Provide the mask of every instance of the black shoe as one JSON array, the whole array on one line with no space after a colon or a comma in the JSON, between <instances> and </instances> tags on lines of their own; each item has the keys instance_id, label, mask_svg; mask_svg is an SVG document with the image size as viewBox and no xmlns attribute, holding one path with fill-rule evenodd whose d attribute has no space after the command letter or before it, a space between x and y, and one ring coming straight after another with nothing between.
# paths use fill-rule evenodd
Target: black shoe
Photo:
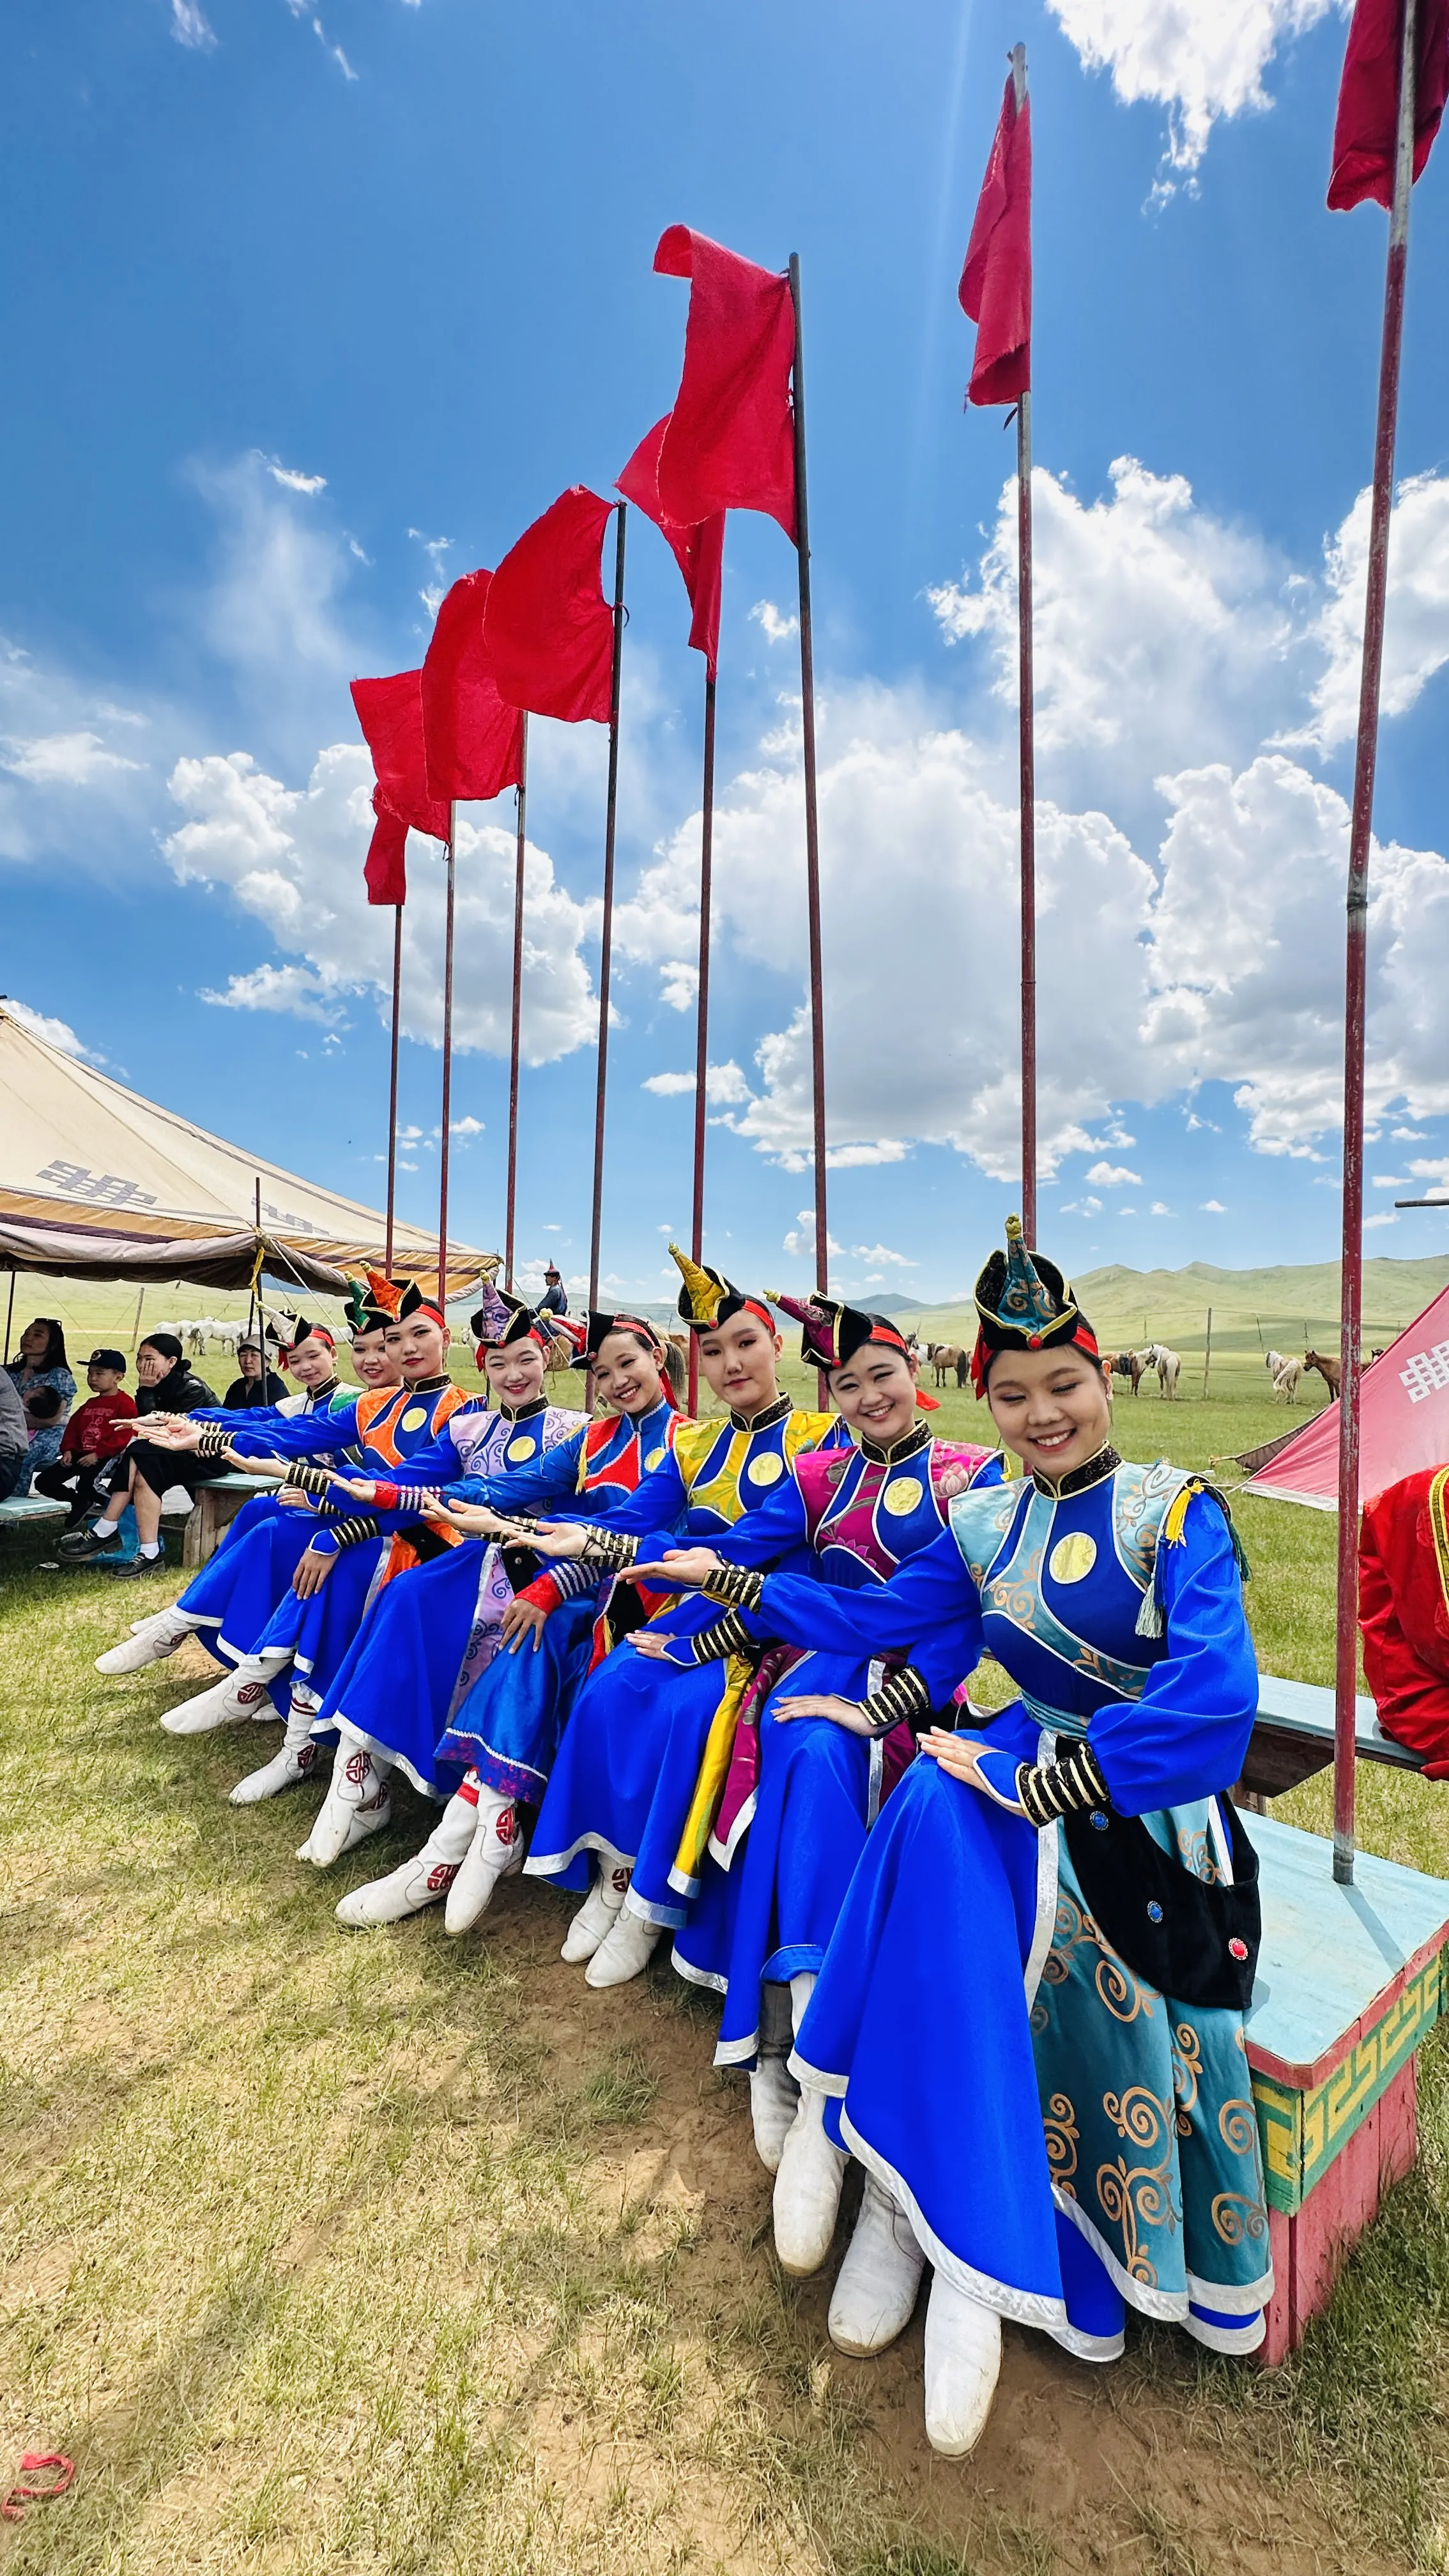
<instances>
[{"instance_id":1,"label":"black shoe","mask_svg":"<svg viewBox=\"0 0 1449 2576\"><path fill-rule=\"evenodd\" d=\"M92 1527L82 1535L75 1538L62 1537L59 1544L71 1561L88 1561L97 1558L119 1555L123 1549L119 1529L103 1539L97 1536Z\"/></svg>"},{"instance_id":2,"label":"black shoe","mask_svg":"<svg viewBox=\"0 0 1449 2576\"><path fill-rule=\"evenodd\" d=\"M166 1559L164 1551L151 1558L147 1558L138 1553L134 1557L124 1560L109 1569L115 1579L128 1579L166 1570Z\"/></svg>"}]
</instances>

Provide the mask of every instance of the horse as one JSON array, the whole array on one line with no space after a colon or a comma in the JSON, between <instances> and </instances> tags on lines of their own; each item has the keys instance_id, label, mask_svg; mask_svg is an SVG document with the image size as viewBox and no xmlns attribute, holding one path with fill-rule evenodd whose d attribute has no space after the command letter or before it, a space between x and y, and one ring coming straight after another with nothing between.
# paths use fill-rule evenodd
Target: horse
<instances>
[{"instance_id":1,"label":"horse","mask_svg":"<svg viewBox=\"0 0 1449 2576\"><path fill-rule=\"evenodd\" d=\"M1107 1356L1107 1365L1112 1375L1130 1381L1132 1395L1137 1396L1145 1365L1144 1358L1131 1350Z\"/></svg>"},{"instance_id":2,"label":"horse","mask_svg":"<svg viewBox=\"0 0 1449 2576\"><path fill-rule=\"evenodd\" d=\"M1302 1363L1292 1357L1283 1359L1273 1377L1273 1392L1275 1396L1281 1395L1290 1405L1295 1401L1303 1371Z\"/></svg>"},{"instance_id":3,"label":"horse","mask_svg":"<svg viewBox=\"0 0 1449 2576\"><path fill-rule=\"evenodd\" d=\"M1305 1353L1302 1365L1305 1371L1318 1371L1328 1388L1331 1398L1336 1399L1340 1393L1341 1365L1337 1357L1320 1354L1313 1349Z\"/></svg>"},{"instance_id":4,"label":"horse","mask_svg":"<svg viewBox=\"0 0 1449 2576\"><path fill-rule=\"evenodd\" d=\"M1181 1366L1181 1356L1167 1346L1153 1342L1141 1355L1144 1369L1155 1369L1159 1381L1160 1397L1166 1400L1175 1400Z\"/></svg>"},{"instance_id":5,"label":"horse","mask_svg":"<svg viewBox=\"0 0 1449 2576\"><path fill-rule=\"evenodd\" d=\"M1277 1379L1287 1363L1286 1356L1273 1349L1268 1349L1264 1355L1264 1364L1271 1381L1276 1385Z\"/></svg>"}]
</instances>

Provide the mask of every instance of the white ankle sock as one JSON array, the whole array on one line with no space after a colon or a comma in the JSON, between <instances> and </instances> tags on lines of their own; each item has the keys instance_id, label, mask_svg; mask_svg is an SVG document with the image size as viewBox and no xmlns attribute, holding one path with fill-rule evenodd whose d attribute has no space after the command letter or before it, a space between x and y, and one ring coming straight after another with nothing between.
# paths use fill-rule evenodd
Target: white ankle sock
<instances>
[{"instance_id":1,"label":"white ankle sock","mask_svg":"<svg viewBox=\"0 0 1449 2576\"><path fill-rule=\"evenodd\" d=\"M116 1534L119 1522L103 1518L93 1525L92 1535L101 1538L107 1538Z\"/></svg>"},{"instance_id":2,"label":"white ankle sock","mask_svg":"<svg viewBox=\"0 0 1449 2576\"><path fill-rule=\"evenodd\" d=\"M150 1561L158 1559L162 1552L160 1540L151 1542L140 1542L138 1549L138 1554L143 1560Z\"/></svg>"}]
</instances>

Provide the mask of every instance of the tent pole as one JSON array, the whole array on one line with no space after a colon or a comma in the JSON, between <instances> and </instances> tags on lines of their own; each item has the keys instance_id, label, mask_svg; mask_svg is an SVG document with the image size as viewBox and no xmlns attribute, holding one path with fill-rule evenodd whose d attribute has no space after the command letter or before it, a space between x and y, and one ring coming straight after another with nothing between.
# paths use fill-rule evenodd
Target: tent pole
<instances>
[{"instance_id":1,"label":"tent pole","mask_svg":"<svg viewBox=\"0 0 1449 2576\"><path fill-rule=\"evenodd\" d=\"M627 502L619 500L617 507L613 651L601 942L599 1019L589 1285L590 1310L598 1306L604 1153L618 769ZM588 1379L590 1408L592 1403L592 1375Z\"/></svg>"},{"instance_id":2,"label":"tent pole","mask_svg":"<svg viewBox=\"0 0 1449 2576\"><path fill-rule=\"evenodd\" d=\"M4 1340L4 1365L8 1366L10 1357L10 1346L13 1323L16 1272L13 1265L10 1272Z\"/></svg>"},{"instance_id":3,"label":"tent pole","mask_svg":"<svg viewBox=\"0 0 1449 2576\"><path fill-rule=\"evenodd\" d=\"M1409 218L1413 173L1416 72L1416 0L1404 0L1394 183L1386 272L1359 711L1347 884L1343 1156L1333 1874L1336 1883L1353 1883L1355 1832L1363 1170L1368 889Z\"/></svg>"},{"instance_id":4,"label":"tent pole","mask_svg":"<svg viewBox=\"0 0 1449 2576\"><path fill-rule=\"evenodd\" d=\"M521 718L520 775L516 790L516 854L507 1161L504 1285L512 1293L514 1275L518 1122L525 880L527 741L528 718L526 711Z\"/></svg>"},{"instance_id":5,"label":"tent pole","mask_svg":"<svg viewBox=\"0 0 1449 2576\"><path fill-rule=\"evenodd\" d=\"M144 1285L138 1293L131 1343L131 1350L133 1357L139 1345L139 1331L145 1291ZM7 1355L8 1353L8 1329L7 1331Z\"/></svg>"},{"instance_id":6,"label":"tent pole","mask_svg":"<svg viewBox=\"0 0 1449 2576\"><path fill-rule=\"evenodd\" d=\"M446 898L443 1009L443 1047L440 1162L438 1302L446 1323L447 1279L447 1246L451 1089L452 1020L455 917L455 864L456 802L450 803L449 835L446 847Z\"/></svg>"},{"instance_id":7,"label":"tent pole","mask_svg":"<svg viewBox=\"0 0 1449 2576\"><path fill-rule=\"evenodd\" d=\"M706 674L702 796L702 825L693 1186L691 1255L696 1264L703 1262L703 1210L707 1107L708 1033L716 699L715 676ZM689 1334L687 1403L690 1417L698 1416L698 1336Z\"/></svg>"}]
</instances>

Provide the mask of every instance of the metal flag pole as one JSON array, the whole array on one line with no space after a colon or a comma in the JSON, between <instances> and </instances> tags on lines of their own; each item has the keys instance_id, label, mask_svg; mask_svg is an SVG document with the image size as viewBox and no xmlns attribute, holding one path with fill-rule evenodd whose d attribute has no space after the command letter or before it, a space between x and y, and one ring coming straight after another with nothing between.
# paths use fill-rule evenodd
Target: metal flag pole
<instances>
[{"instance_id":1,"label":"metal flag pole","mask_svg":"<svg viewBox=\"0 0 1449 2576\"><path fill-rule=\"evenodd\" d=\"M716 678L706 675L703 753L702 824L693 1183L691 1255L697 1265L703 1260L703 1213L707 1112L708 1032L716 702ZM694 1417L698 1407L698 1336L689 1334L687 1411Z\"/></svg>"},{"instance_id":2,"label":"metal flag pole","mask_svg":"<svg viewBox=\"0 0 1449 2576\"><path fill-rule=\"evenodd\" d=\"M443 1053L440 1153L438 1303L446 1321L447 1281L447 1254L453 990L454 967L456 802L450 802L448 838L446 848L446 894L443 1016Z\"/></svg>"},{"instance_id":3,"label":"metal flag pole","mask_svg":"<svg viewBox=\"0 0 1449 2576\"><path fill-rule=\"evenodd\" d=\"M624 619L624 585L627 503L619 501L617 511L613 647L601 943L597 1079L589 1284L590 1310L598 1306L605 1125L618 766L620 700Z\"/></svg>"},{"instance_id":4,"label":"metal flag pole","mask_svg":"<svg viewBox=\"0 0 1449 2576\"><path fill-rule=\"evenodd\" d=\"M1341 1318L1333 1872L1335 1882L1349 1885L1354 1877L1358 1575L1360 1373L1367 908L1388 558L1414 140L1416 72L1416 0L1404 0L1396 147L1383 320L1360 696L1347 885L1342 1219Z\"/></svg>"},{"instance_id":5,"label":"metal flag pole","mask_svg":"<svg viewBox=\"0 0 1449 2576\"><path fill-rule=\"evenodd\" d=\"M391 1020L390 1083L384 1271L389 1278L392 1273L394 1236L398 1095L401 963L402 959L403 909L400 902L395 909Z\"/></svg>"},{"instance_id":6,"label":"metal flag pole","mask_svg":"<svg viewBox=\"0 0 1449 2576\"><path fill-rule=\"evenodd\" d=\"M1028 1246L1037 1241L1037 1108L1034 711L1032 577L1032 463L1031 392L1023 390L1017 403L1019 684L1021 1095L1022 1226ZM1017 44L1010 53L1016 109L1020 115L1027 96L1025 45Z\"/></svg>"},{"instance_id":7,"label":"metal flag pole","mask_svg":"<svg viewBox=\"0 0 1449 2576\"><path fill-rule=\"evenodd\" d=\"M827 1290L829 1247L827 1201L823 997L814 686L800 261L798 254L791 253L788 272L795 322L795 349L793 373L793 414L806 840L807 900L812 1056L814 1208L817 1289ZM819 1380L821 1406L826 1402L824 1373Z\"/></svg>"},{"instance_id":8,"label":"metal flag pole","mask_svg":"<svg viewBox=\"0 0 1449 2576\"><path fill-rule=\"evenodd\" d=\"M521 717L520 774L516 789L516 865L512 973L512 1004L506 1193L505 1257L505 1288L512 1293L514 1273L518 1111L521 1022L526 823L527 713Z\"/></svg>"}]
</instances>

